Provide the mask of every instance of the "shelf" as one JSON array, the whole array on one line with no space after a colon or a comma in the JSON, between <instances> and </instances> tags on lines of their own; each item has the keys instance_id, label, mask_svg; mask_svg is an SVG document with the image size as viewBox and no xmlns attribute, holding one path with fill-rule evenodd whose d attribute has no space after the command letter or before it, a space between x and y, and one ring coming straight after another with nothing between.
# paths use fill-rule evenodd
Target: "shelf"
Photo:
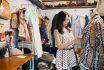
<instances>
[{"instance_id":1,"label":"shelf","mask_svg":"<svg viewBox=\"0 0 104 70\"><path fill-rule=\"evenodd\" d=\"M54 2L65 1L82 1L82 0L42 0L42 2ZM83 1L87 1L88 0L84 0Z\"/></svg>"}]
</instances>

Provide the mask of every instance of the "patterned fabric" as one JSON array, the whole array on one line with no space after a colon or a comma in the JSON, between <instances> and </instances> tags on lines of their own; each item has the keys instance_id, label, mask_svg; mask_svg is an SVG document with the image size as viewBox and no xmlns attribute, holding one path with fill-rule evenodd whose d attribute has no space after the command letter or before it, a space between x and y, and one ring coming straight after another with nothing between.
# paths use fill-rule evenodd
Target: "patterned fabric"
<instances>
[{"instance_id":1,"label":"patterned fabric","mask_svg":"<svg viewBox=\"0 0 104 70\"><path fill-rule=\"evenodd\" d=\"M104 32L104 30L101 29L104 29L104 25L103 20L99 17L101 16L97 15L92 18L94 19L91 19L89 23L86 27L83 35L83 40L82 41L83 45L82 49L83 47L83 53L82 51L83 55L81 58L81 62L88 68L92 70L98 70L99 69L98 66L99 65L98 62L100 60L99 57L99 50L98 52L99 48L103 48L103 43L104 45L103 40L103 36L104 34L101 32Z\"/></svg>"},{"instance_id":2,"label":"patterned fabric","mask_svg":"<svg viewBox=\"0 0 104 70\"><path fill-rule=\"evenodd\" d=\"M56 58L56 67L60 69L67 69L71 67L75 66L77 61L76 62L76 58L75 54L74 49L68 50L62 50L58 49L57 51ZM69 40L70 38L70 42L74 37L72 32L68 33L70 32L64 32L63 36L62 34L59 35L61 41L62 43L62 39L64 43L65 42ZM68 46L71 47L73 47L73 45ZM70 48L66 48L64 49L68 49ZM63 40L62 38L63 37ZM57 45L56 44L56 46L57 46ZM62 53L62 51L63 51L63 52ZM63 55L63 56L62 57L62 55Z\"/></svg>"},{"instance_id":3,"label":"patterned fabric","mask_svg":"<svg viewBox=\"0 0 104 70\"><path fill-rule=\"evenodd\" d=\"M98 64L99 70L100 70L104 69L103 66L104 68L104 54L103 49L99 49L99 63L98 61L99 66Z\"/></svg>"},{"instance_id":4,"label":"patterned fabric","mask_svg":"<svg viewBox=\"0 0 104 70\"><path fill-rule=\"evenodd\" d=\"M84 28L88 25L89 19L87 15L85 17L85 24Z\"/></svg>"}]
</instances>

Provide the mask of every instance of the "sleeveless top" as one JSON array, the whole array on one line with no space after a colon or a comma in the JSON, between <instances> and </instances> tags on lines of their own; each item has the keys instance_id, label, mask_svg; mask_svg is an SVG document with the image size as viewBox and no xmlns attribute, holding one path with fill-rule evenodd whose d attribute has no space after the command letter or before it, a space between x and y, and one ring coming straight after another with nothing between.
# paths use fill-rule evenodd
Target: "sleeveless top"
<instances>
[{"instance_id":1,"label":"sleeveless top","mask_svg":"<svg viewBox=\"0 0 104 70\"><path fill-rule=\"evenodd\" d=\"M67 69L71 67L75 66L77 61L76 62L76 58L75 54L74 49L72 49L69 48L71 48L75 45L73 44L71 45L64 49L67 49L65 50L63 50L63 53L62 50L58 49L56 55L56 67L59 69ZM71 40L70 41L74 38L73 32L72 34L72 30L71 32L66 31L66 32L63 33L65 34L59 34L59 35L61 42L64 42ZM69 49L70 49L69 51L68 49ZM62 40L63 40L64 41L62 41ZM57 48L57 45L56 46Z\"/></svg>"}]
</instances>

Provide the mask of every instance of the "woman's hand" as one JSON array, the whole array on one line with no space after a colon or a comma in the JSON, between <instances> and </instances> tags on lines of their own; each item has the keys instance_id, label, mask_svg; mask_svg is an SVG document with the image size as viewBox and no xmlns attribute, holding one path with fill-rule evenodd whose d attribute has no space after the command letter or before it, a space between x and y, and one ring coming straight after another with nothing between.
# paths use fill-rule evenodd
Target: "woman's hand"
<instances>
[{"instance_id":1,"label":"woman's hand","mask_svg":"<svg viewBox=\"0 0 104 70\"><path fill-rule=\"evenodd\" d=\"M82 36L77 36L79 37L75 37L74 42L75 44L79 44L81 42Z\"/></svg>"}]
</instances>

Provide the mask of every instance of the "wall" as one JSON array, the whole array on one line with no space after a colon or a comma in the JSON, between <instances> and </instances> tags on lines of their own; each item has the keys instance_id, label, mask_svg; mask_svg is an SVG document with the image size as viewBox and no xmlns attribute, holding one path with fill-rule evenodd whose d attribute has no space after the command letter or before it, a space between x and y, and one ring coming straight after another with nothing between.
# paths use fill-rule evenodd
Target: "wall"
<instances>
[{"instance_id":1,"label":"wall","mask_svg":"<svg viewBox=\"0 0 104 70\"><path fill-rule=\"evenodd\" d=\"M16 11L16 10L20 8L25 8L23 7L28 8L34 8L34 9L38 7L34 5L28 0L6 0L9 2L10 6L11 13ZM0 19L0 23L4 24L4 29L5 31L9 29L10 29L10 20L8 20ZM40 8L39 11L42 11Z\"/></svg>"},{"instance_id":2,"label":"wall","mask_svg":"<svg viewBox=\"0 0 104 70\"><path fill-rule=\"evenodd\" d=\"M84 16L85 15L89 15L91 9L94 9L92 8L76 8L72 9L55 9L43 10L42 15L45 16L49 17L50 19L50 23L51 23L54 16L56 14L60 11L65 11L69 13L71 15L79 15Z\"/></svg>"},{"instance_id":3,"label":"wall","mask_svg":"<svg viewBox=\"0 0 104 70\"><path fill-rule=\"evenodd\" d=\"M89 15L89 10L92 8L76 8L72 9L55 9L43 10L39 9L40 13L42 13L43 16L45 16L45 15L49 17L50 19L50 23L51 23L53 18L55 14L62 10L67 12L72 15L77 15L75 14L82 15ZM11 12L15 12L16 10L16 9L24 7L27 8L36 8L38 7L34 5L28 0L7 0L10 4L10 6ZM0 23L4 23L4 27L6 27L3 29L8 30L10 26L10 20L6 20L0 19Z\"/></svg>"}]
</instances>

